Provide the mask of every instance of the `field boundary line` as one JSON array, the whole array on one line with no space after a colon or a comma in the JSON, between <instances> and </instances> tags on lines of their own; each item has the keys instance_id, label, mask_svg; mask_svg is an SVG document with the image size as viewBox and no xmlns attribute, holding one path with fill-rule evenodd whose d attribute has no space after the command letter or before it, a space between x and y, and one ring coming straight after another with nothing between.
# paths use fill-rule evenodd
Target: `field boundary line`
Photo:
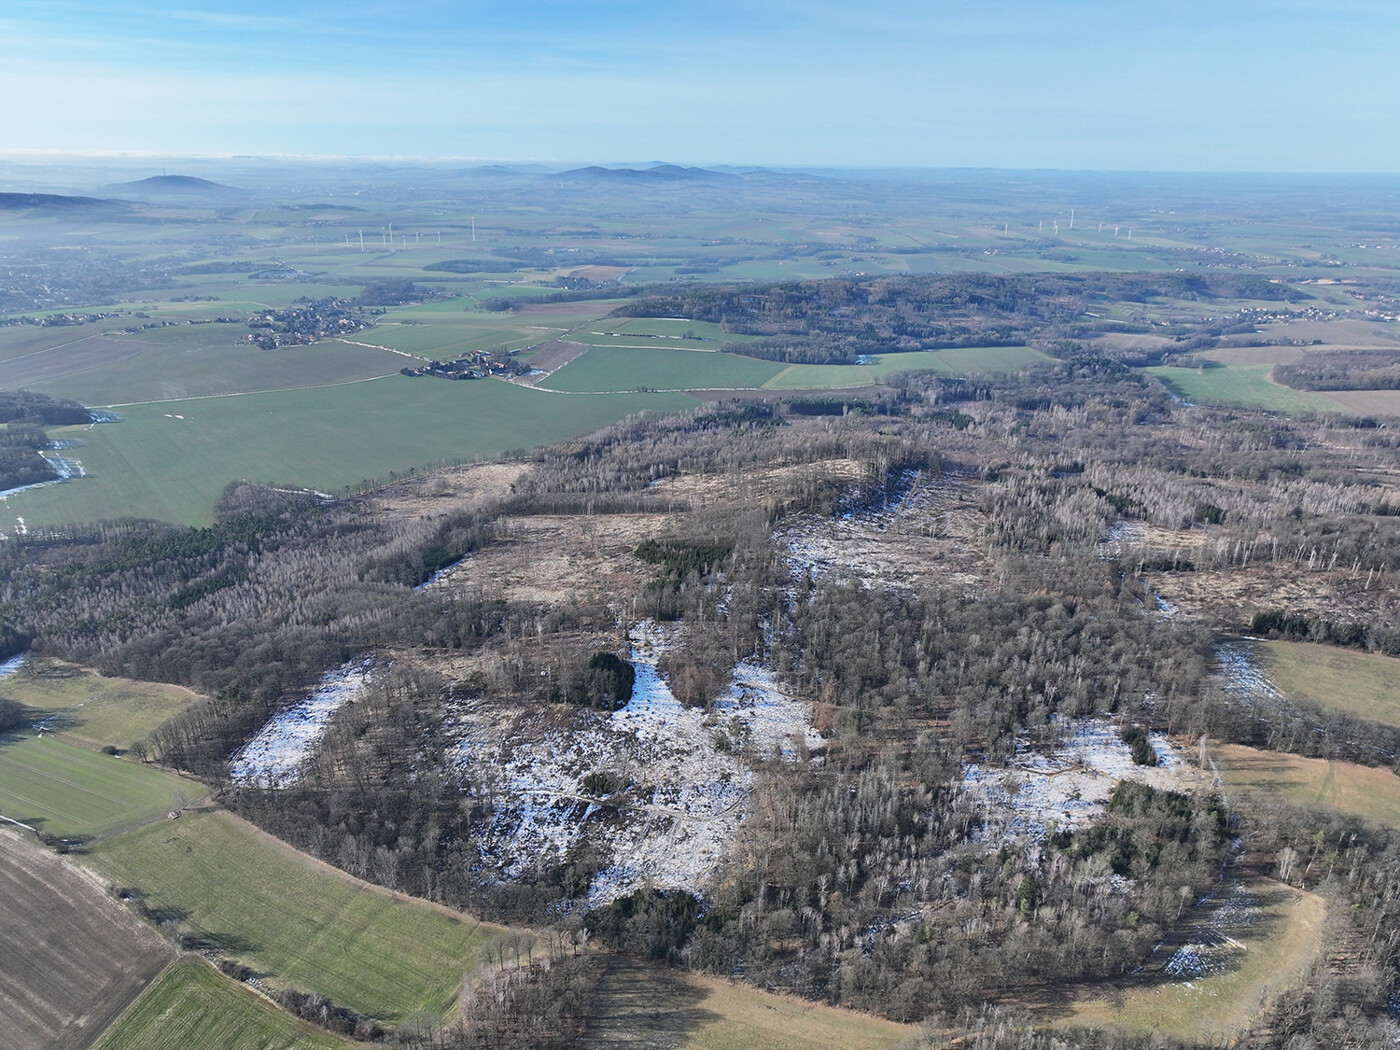
<instances>
[{"instance_id":1,"label":"field boundary line","mask_svg":"<svg viewBox=\"0 0 1400 1050\"><path fill-rule=\"evenodd\" d=\"M308 390L329 389L354 385L387 379L400 374L396 372L337 383L323 384L301 387L272 388L264 390L243 391L204 395L196 395L179 398L170 398L94 406L101 408L120 408L177 403L224 398L242 397Z\"/></svg>"}]
</instances>

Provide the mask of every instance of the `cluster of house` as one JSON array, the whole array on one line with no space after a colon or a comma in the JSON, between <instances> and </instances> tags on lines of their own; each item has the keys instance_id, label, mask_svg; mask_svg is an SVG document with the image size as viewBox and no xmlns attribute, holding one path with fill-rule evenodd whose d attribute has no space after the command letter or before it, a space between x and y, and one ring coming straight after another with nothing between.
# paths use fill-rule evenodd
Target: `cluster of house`
<instances>
[{"instance_id":1,"label":"cluster of house","mask_svg":"<svg viewBox=\"0 0 1400 1050\"><path fill-rule=\"evenodd\" d=\"M326 298L302 301L285 309L269 309L250 318L247 324L251 330L247 338L249 342L263 349L274 349L281 346L309 344L319 340L358 332L374 326L374 321L364 317L358 305L354 300L340 298Z\"/></svg>"},{"instance_id":2,"label":"cluster of house","mask_svg":"<svg viewBox=\"0 0 1400 1050\"><path fill-rule=\"evenodd\" d=\"M406 376L431 376L454 380L480 379L489 376L509 377L524 374L530 371L530 367L512 357L520 351L494 352L476 350L467 352L457 359L445 362L435 360L417 368L404 368L399 371Z\"/></svg>"}]
</instances>

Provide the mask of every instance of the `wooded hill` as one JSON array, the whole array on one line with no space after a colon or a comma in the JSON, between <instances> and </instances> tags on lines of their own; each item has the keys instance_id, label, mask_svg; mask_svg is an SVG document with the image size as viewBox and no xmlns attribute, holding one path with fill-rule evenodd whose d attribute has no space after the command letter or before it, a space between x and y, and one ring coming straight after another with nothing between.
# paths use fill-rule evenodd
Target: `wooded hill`
<instances>
[{"instance_id":1,"label":"wooded hill","mask_svg":"<svg viewBox=\"0 0 1400 1050\"><path fill-rule=\"evenodd\" d=\"M982 1046L1041 1045L1016 1021L965 1012L978 1004L1057 1004L1087 982L1126 981L1223 871L1278 878L1330 900L1324 950L1302 986L1272 998L1243 1036L1252 1047L1376 1045L1400 971L1400 833L1381 825L1276 803L1229 803L1217 793L1119 783L1101 820L1039 840L1003 835L961 781L963 763L1003 760L1023 745L1054 741L1057 721L1097 715L1129 727L1394 768L1400 731L1281 696L1240 699L1211 674L1216 639L1254 628L1395 652L1400 619L1391 573L1400 559L1400 497L1390 477L1397 437L1388 429L1184 405L1112 359L1083 355L1016 375L962 383L911 375L840 415L804 415L779 402L718 403L666 421L628 422L528 459L509 483L469 495L463 471L339 501L242 484L226 491L215 526L190 530L133 521L19 537L0 548L7 631L32 639L32 649L129 676L188 684L216 698L167 723L142 744L146 757L222 785L225 803L297 846L372 881L507 921L549 924L614 948L896 1018L959 1026ZM513 875L482 844L500 789L467 776L452 755L461 698L553 717L614 687L596 680L626 623L647 617L685 627L661 668L683 702L711 707L736 660L759 660L815 707L823 761L759 761L749 819L711 884L639 891L585 913L583 903L604 859L585 850ZM229 783L228 759L289 693L363 652L390 654L394 666L337 716L301 780L270 789ZM532 598L470 568L543 521L578 523L596 537L643 519L653 540L625 558L636 587L579 584L566 599ZM782 531L891 512L913 479L948 495L939 513L885 527L898 562L862 582L835 568L802 567ZM465 556L462 574L414 589ZM1083 1036L1082 1045L1136 1045L1116 1036Z\"/></svg>"}]
</instances>

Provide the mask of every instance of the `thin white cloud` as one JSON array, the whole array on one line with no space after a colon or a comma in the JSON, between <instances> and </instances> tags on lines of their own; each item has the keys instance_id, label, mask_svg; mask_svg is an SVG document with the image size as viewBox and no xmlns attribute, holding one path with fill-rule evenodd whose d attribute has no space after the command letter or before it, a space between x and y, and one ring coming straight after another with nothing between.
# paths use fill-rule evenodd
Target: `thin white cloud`
<instances>
[{"instance_id":1,"label":"thin white cloud","mask_svg":"<svg viewBox=\"0 0 1400 1050\"><path fill-rule=\"evenodd\" d=\"M302 19L280 16L258 15L241 12L219 12L199 10L173 10L168 13L169 17L177 20L222 28L229 28L259 30L295 30L300 31L308 28L308 24Z\"/></svg>"}]
</instances>

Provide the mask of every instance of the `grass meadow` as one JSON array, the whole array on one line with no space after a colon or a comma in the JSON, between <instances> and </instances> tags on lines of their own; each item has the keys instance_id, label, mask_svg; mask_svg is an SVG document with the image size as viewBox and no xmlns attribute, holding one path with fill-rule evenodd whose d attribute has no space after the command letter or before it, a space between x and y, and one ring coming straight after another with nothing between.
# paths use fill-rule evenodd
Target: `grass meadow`
<instances>
[{"instance_id":1,"label":"grass meadow","mask_svg":"<svg viewBox=\"0 0 1400 1050\"><path fill-rule=\"evenodd\" d=\"M1261 643L1260 650L1267 673L1276 686L1292 697L1326 707L1344 711L1362 718L1392 726L1400 726L1400 658L1304 642L1271 641Z\"/></svg>"},{"instance_id":2,"label":"grass meadow","mask_svg":"<svg viewBox=\"0 0 1400 1050\"><path fill-rule=\"evenodd\" d=\"M83 748L48 735L26 733L0 741L0 814L60 837L85 837L105 834L160 817L173 808L204 797L208 793L202 785L135 762Z\"/></svg>"},{"instance_id":3,"label":"grass meadow","mask_svg":"<svg viewBox=\"0 0 1400 1050\"><path fill-rule=\"evenodd\" d=\"M782 364L731 354L669 348L596 346L540 382L543 388L579 393L643 389L662 390L745 389L760 387L783 370Z\"/></svg>"},{"instance_id":4,"label":"grass meadow","mask_svg":"<svg viewBox=\"0 0 1400 1050\"><path fill-rule=\"evenodd\" d=\"M296 1019L246 987L218 973L203 959L185 956L170 964L94 1045L93 1050L313 1050L343 1050L356 1045Z\"/></svg>"},{"instance_id":5,"label":"grass meadow","mask_svg":"<svg viewBox=\"0 0 1400 1050\"><path fill-rule=\"evenodd\" d=\"M487 961L487 950L505 935L504 931L364 883L305 856L224 812L196 812L100 842L88 860L109 880L144 891L151 906L182 914L184 926L277 982L326 995L339 1004L392 1024L419 1010L441 1016L453 1003L462 979Z\"/></svg>"},{"instance_id":6,"label":"grass meadow","mask_svg":"<svg viewBox=\"0 0 1400 1050\"><path fill-rule=\"evenodd\" d=\"M0 506L0 528L22 516L27 526L126 517L144 517L186 524L209 524L214 503L228 482L243 479L332 491L369 479L443 462L495 457L506 450L535 447L581 434L639 411L674 412L695 403L680 394L573 395L536 390L500 381L451 382L395 375L372 382L122 407L120 423L51 430L53 438L77 438L86 446L73 452L90 476L11 495Z\"/></svg>"},{"instance_id":7,"label":"grass meadow","mask_svg":"<svg viewBox=\"0 0 1400 1050\"><path fill-rule=\"evenodd\" d=\"M1345 411L1344 406L1322 394L1294 389L1275 383L1269 378L1272 366L1267 364L1237 364L1204 369L1197 369L1156 366L1147 369L1175 394L1190 401L1203 404L1229 404L1281 412L1309 412L1320 413Z\"/></svg>"},{"instance_id":8,"label":"grass meadow","mask_svg":"<svg viewBox=\"0 0 1400 1050\"><path fill-rule=\"evenodd\" d=\"M763 385L768 390L835 389L872 385L899 371L930 370L953 376L963 376L982 372L1013 371L1029 363L1050 360L1045 355L1024 346L966 348L874 355L867 364L845 365L790 365Z\"/></svg>"},{"instance_id":9,"label":"grass meadow","mask_svg":"<svg viewBox=\"0 0 1400 1050\"><path fill-rule=\"evenodd\" d=\"M179 686L106 677L77 666L33 658L26 669L6 678L0 688L2 694L23 703L42 717L47 735L95 751L107 745L127 750L133 742L146 736L162 722L197 701L200 695Z\"/></svg>"},{"instance_id":10,"label":"grass meadow","mask_svg":"<svg viewBox=\"0 0 1400 1050\"><path fill-rule=\"evenodd\" d=\"M1278 798L1295 804L1323 807L1342 814L1362 818L1400 829L1400 777L1388 769L1253 749L1239 745L1218 745L1212 751L1229 794L1254 794Z\"/></svg>"}]
</instances>

